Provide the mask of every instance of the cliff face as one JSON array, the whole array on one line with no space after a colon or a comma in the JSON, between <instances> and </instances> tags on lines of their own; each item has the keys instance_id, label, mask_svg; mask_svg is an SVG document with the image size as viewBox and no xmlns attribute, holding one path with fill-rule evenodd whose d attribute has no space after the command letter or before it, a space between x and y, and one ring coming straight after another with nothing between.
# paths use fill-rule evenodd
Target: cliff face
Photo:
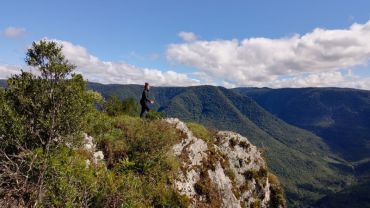
<instances>
[{"instance_id":1,"label":"cliff face","mask_svg":"<svg viewBox=\"0 0 370 208\"><path fill-rule=\"evenodd\" d=\"M179 173L175 181L175 185L179 192L190 198L192 207L286 207L285 201L281 187L275 176L268 172L265 162L257 148L248 141L248 139L236 133L227 131L220 131L216 133L214 138L207 140L195 137L186 124L175 118L169 118L165 120L183 133L184 139L173 147L174 154L179 157L181 161L181 165Z\"/></svg>"}]
</instances>

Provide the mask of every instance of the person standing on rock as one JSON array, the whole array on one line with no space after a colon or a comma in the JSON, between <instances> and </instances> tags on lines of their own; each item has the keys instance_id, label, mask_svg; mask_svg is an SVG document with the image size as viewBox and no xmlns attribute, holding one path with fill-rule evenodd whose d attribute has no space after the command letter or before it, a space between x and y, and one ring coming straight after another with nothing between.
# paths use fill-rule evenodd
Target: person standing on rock
<instances>
[{"instance_id":1,"label":"person standing on rock","mask_svg":"<svg viewBox=\"0 0 370 208\"><path fill-rule=\"evenodd\" d=\"M150 88L149 83L145 83L143 93L142 91L142 96L140 101L141 107L141 111L140 115L141 119L146 113L146 112L150 112L148 111L150 110L148 105L149 103L152 104L154 103L154 101L149 99L148 96L148 95Z\"/></svg>"}]
</instances>

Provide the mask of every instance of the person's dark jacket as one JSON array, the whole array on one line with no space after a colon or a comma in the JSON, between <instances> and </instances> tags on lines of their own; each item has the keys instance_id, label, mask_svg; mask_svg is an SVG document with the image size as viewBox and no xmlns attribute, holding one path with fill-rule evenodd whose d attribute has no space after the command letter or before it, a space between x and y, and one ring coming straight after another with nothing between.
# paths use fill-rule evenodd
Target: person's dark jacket
<instances>
[{"instance_id":1,"label":"person's dark jacket","mask_svg":"<svg viewBox=\"0 0 370 208\"><path fill-rule=\"evenodd\" d=\"M149 90L144 89L142 93L142 96L140 102L141 105L145 105L149 102L150 102L149 98L148 97Z\"/></svg>"}]
</instances>

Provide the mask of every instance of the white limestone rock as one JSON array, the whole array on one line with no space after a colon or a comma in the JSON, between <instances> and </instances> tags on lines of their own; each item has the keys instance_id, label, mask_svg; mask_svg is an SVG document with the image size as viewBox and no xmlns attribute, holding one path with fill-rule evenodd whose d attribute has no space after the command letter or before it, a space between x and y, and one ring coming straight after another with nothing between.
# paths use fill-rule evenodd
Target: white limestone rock
<instances>
[{"instance_id":1,"label":"white limestone rock","mask_svg":"<svg viewBox=\"0 0 370 208\"><path fill-rule=\"evenodd\" d=\"M88 167L91 163L96 164L104 159L104 155L102 151L96 151L96 144L94 143L94 139L93 137L88 135L85 133L82 135L84 136L83 141L83 149L91 153L92 154L92 158L91 159L86 161L86 166Z\"/></svg>"},{"instance_id":2,"label":"white limestone rock","mask_svg":"<svg viewBox=\"0 0 370 208\"><path fill-rule=\"evenodd\" d=\"M179 143L173 146L173 151L175 155L179 157L182 164L181 169L175 182L177 190L191 199L191 207L214 207L216 205L220 207L233 207L237 208L244 207L250 207L254 204L264 208L270 206L271 195L270 184L267 175L267 171L265 162L257 148L248 141L248 139L236 133L228 131L219 131L216 135L213 141L207 142L200 138L195 137L192 132L188 129L185 123L176 118L168 118L164 120L171 124L185 135L185 138ZM206 183L206 189L210 189L213 193L217 193L218 197L210 199L198 193L195 188L196 184L202 184ZM284 207L283 203L280 207Z\"/></svg>"}]
</instances>

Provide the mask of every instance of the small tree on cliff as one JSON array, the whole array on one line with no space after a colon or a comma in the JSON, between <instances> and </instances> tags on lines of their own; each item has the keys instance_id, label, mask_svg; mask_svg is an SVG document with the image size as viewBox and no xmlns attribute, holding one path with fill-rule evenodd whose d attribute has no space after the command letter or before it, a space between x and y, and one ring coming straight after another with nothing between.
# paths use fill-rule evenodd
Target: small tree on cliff
<instances>
[{"instance_id":1,"label":"small tree on cliff","mask_svg":"<svg viewBox=\"0 0 370 208\"><path fill-rule=\"evenodd\" d=\"M86 90L86 84L81 75L73 74L74 65L68 62L62 53L62 46L52 41L42 40L38 42L33 42L32 46L28 49L25 61L28 65L38 70L37 75L23 71L18 75L13 75L8 80L8 88L0 91L0 182L0 199L6 194L9 198L16 199L25 206L37 206L43 195L45 173L47 172L47 159L53 150L62 145L75 143L85 115L93 106L89 95ZM26 204L31 201L34 204Z\"/></svg>"}]
</instances>

